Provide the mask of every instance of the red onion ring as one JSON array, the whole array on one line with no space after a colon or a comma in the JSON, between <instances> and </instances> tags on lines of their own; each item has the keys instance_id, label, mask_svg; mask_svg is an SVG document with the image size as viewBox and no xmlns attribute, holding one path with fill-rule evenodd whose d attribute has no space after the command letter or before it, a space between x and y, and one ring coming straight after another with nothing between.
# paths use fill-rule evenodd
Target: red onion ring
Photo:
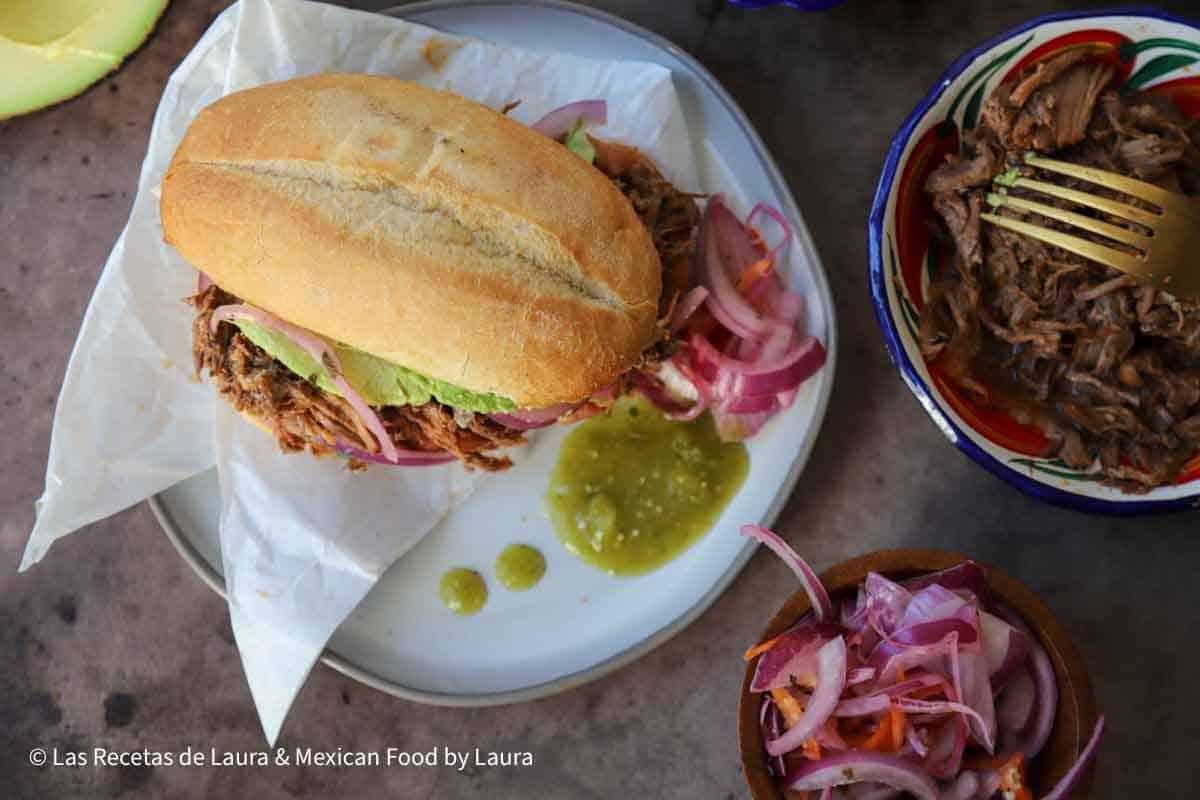
<instances>
[{"instance_id":1,"label":"red onion ring","mask_svg":"<svg viewBox=\"0 0 1200 800\"><path fill-rule=\"evenodd\" d=\"M866 577L860 590L867 623L882 636L889 637L899 626L904 612L912 598L912 594L898 584L875 572L870 572Z\"/></svg>"},{"instance_id":2,"label":"red onion ring","mask_svg":"<svg viewBox=\"0 0 1200 800\"><path fill-rule=\"evenodd\" d=\"M536 122L531 127L553 139L557 139L570 131L577 122L581 119L593 125L604 125L607 120L607 102L602 99L594 99L573 102L559 107L549 112Z\"/></svg>"},{"instance_id":3,"label":"red onion ring","mask_svg":"<svg viewBox=\"0 0 1200 800\"><path fill-rule=\"evenodd\" d=\"M1102 714L1098 719L1090 739L1081 752L1075 763L1054 788L1041 800L1064 800L1075 787L1096 755L1105 730L1106 722L1105 718Z\"/></svg>"},{"instance_id":4,"label":"red onion ring","mask_svg":"<svg viewBox=\"0 0 1200 800\"><path fill-rule=\"evenodd\" d=\"M212 313L210 327L214 332L222 321L244 319L279 332L301 347L327 371L336 386L376 439L385 458L394 464L399 457L398 451L380 418L357 391L345 380L339 358L333 347L315 334L283 320L261 309L246 304L221 306Z\"/></svg>"},{"instance_id":5,"label":"red onion ring","mask_svg":"<svg viewBox=\"0 0 1200 800\"><path fill-rule=\"evenodd\" d=\"M693 260L701 285L687 296L670 323L671 331L681 331L704 290L703 302L715 320L733 336L722 338L721 348L696 331L672 361L693 384L703 403L712 410L719 437L725 441L743 440L757 433L774 414L793 405L800 385L824 364L826 356L823 346L812 337L800 337L795 327L803 307L803 296L785 289L773 269L773 257L791 238L791 229L778 211L759 205L751 213L755 216L765 214L778 222L783 230L783 240L768 252L753 240L750 229L728 209L721 194L710 197L703 216ZM765 261L767 266L749 287L734 285L756 262Z\"/></svg>"},{"instance_id":6,"label":"red onion ring","mask_svg":"<svg viewBox=\"0 0 1200 800\"><path fill-rule=\"evenodd\" d=\"M876 715L888 711L891 706L891 699L885 694L876 694L839 701L834 712L835 717L856 717Z\"/></svg>"},{"instance_id":7,"label":"red onion ring","mask_svg":"<svg viewBox=\"0 0 1200 800\"><path fill-rule=\"evenodd\" d=\"M701 335L693 334L688 341L696 371L710 383L718 394L724 397L752 397L776 394L796 388L817 371L826 361L826 352L816 337L803 337L776 360L766 363L750 363L731 358L721 353Z\"/></svg>"},{"instance_id":8,"label":"red onion ring","mask_svg":"<svg viewBox=\"0 0 1200 800\"><path fill-rule=\"evenodd\" d=\"M981 729L986 730L986 723L983 717L974 708L962 703L951 701L926 701L903 697L894 699L895 706L906 713L917 714L959 714L978 723ZM990 752L994 750L994 742L989 739L981 743Z\"/></svg>"},{"instance_id":9,"label":"red onion ring","mask_svg":"<svg viewBox=\"0 0 1200 800\"><path fill-rule=\"evenodd\" d=\"M852 669L848 672L846 683L847 687L853 686L870 681L875 677L875 670L871 668L860 667Z\"/></svg>"},{"instance_id":10,"label":"red onion ring","mask_svg":"<svg viewBox=\"0 0 1200 800\"><path fill-rule=\"evenodd\" d=\"M712 219L717 235L715 240L718 245L717 252L718 260L724 268L724 274L732 281L738 281L748 268L765 255L764 251L755 245L749 228L732 213L725 201L725 194L719 193L709 199L709 203L706 207L704 217L708 218L712 209ZM717 207L710 206L714 199L717 203ZM703 240L698 240L698 249ZM772 269L766 274L774 274ZM705 221L702 217L702 228Z\"/></svg>"},{"instance_id":11,"label":"red onion ring","mask_svg":"<svg viewBox=\"0 0 1200 800\"><path fill-rule=\"evenodd\" d=\"M781 735L782 726L780 713L773 701L770 694L763 694L764 701L760 714L760 726L763 730L763 740L769 740L777 738ZM773 756L768 758L768 765L775 775L781 777L786 773L786 764L782 756Z\"/></svg>"},{"instance_id":12,"label":"red onion ring","mask_svg":"<svg viewBox=\"0 0 1200 800\"><path fill-rule=\"evenodd\" d=\"M997 691L1004 687L1013 675L1027 659L1029 651L1028 637L1021 631L995 616L984 611L979 611L979 617L984 656L987 660L992 688Z\"/></svg>"},{"instance_id":13,"label":"red onion ring","mask_svg":"<svg viewBox=\"0 0 1200 800\"><path fill-rule=\"evenodd\" d=\"M953 783L942 792L939 800L974 800L979 787L979 778L974 772L966 771L960 773Z\"/></svg>"},{"instance_id":14,"label":"red onion ring","mask_svg":"<svg viewBox=\"0 0 1200 800\"><path fill-rule=\"evenodd\" d=\"M394 466L432 466L455 461L457 457L444 451L419 451L397 448L397 459L389 460L383 456L365 451L345 443L339 442L336 449L342 454L360 461L376 464Z\"/></svg>"},{"instance_id":15,"label":"red onion ring","mask_svg":"<svg viewBox=\"0 0 1200 800\"><path fill-rule=\"evenodd\" d=\"M789 566L799 579L812 605L814 616L818 622L833 618L832 605L829 596L819 578L807 563L783 540L775 533L761 526L748 524L742 526L740 530L743 535L761 542L778 555Z\"/></svg>"},{"instance_id":16,"label":"red onion ring","mask_svg":"<svg viewBox=\"0 0 1200 800\"><path fill-rule=\"evenodd\" d=\"M1035 682L1037 701L1035 705L1036 711L1030 733L1019 747L1027 762L1032 760L1044 747L1052 730L1058 706L1058 689L1053 666L1048 656L1039 644L1031 641L1030 650L1030 661Z\"/></svg>"},{"instance_id":17,"label":"red onion ring","mask_svg":"<svg viewBox=\"0 0 1200 800\"><path fill-rule=\"evenodd\" d=\"M768 257L775 260L778 253L782 251L793 240L793 233L791 227L778 209L764 203L757 203L746 218L746 226L755 227L754 220L757 215L762 214L772 219L779 227L783 233L783 238L778 244L768 249Z\"/></svg>"},{"instance_id":18,"label":"red onion ring","mask_svg":"<svg viewBox=\"0 0 1200 800\"><path fill-rule=\"evenodd\" d=\"M781 409L777 395L763 395L761 396L747 396L735 397L725 402L719 410L729 415L756 415L761 414L769 417Z\"/></svg>"},{"instance_id":19,"label":"red onion ring","mask_svg":"<svg viewBox=\"0 0 1200 800\"><path fill-rule=\"evenodd\" d=\"M973 629L977 626L977 618L972 603L958 594L937 585L932 585L913 593L900 622L900 627L907 627L914 624L956 618L969 623Z\"/></svg>"},{"instance_id":20,"label":"red onion ring","mask_svg":"<svg viewBox=\"0 0 1200 800\"><path fill-rule=\"evenodd\" d=\"M874 650L867 661L867 665L876 669L882 682L892 682L901 669L906 670L922 665L935 658L945 656L957 649L957 633L951 632L940 641L927 645L901 646L886 640L882 641Z\"/></svg>"},{"instance_id":21,"label":"red onion ring","mask_svg":"<svg viewBox=\"0 0 1200 800\"><path fill-rule=\"evenodd\" d=\"M939 779L949 779L960 772L967 739L968 727L965 717L956 714L949 723L952 746L949 756L942 763L931 765L929 769L930 774Z\"/></svg>"},{"instance_id":22,"label":"red onion ring","mask_svg":"<svg viewBox=\"0 0 1200 800\"><path fill-rule=\"evenodd\" d=\"M986 593L986 572L978 563L968 560L945 570L918 576L901 582L902 586L914 593L922 589L935 584L951 591L965 589L972 592L982 600Z\"/></svg>"},{"instance_id":23,"label":"red onion ring","mask_svg":"<svg viewBox=\"0 0 1200 800\"><path fill-rule=\"evenodd\" d=\"M670 396L662 382L655 378L639 370L632 373L632 381L634 388L648 400L669 419L684 421L695 419L707 408L706 404L701 400L689 405L677 401Z\"/></svg>"},{"instance_id":24,"label":"red onion ring","mask_svg":"<svg viewBox=\"0 0 1200 800\"><path fill-rule=\"evenodd\" d=\"M804 309L804 298L800 293L784 289L782 289L768 301L769 310L775 318L787 323L794 327L798 325Z\"/></svg>"},{"instance_id":25,"label":"red onion ring","mask_svg":"<svg viewBox=\"0 0 1200 800\"><path fill-rule=\"evenodd\" d=\"M804 714L796 724L781 736L766 743L767 754L780 756L799 748L805 740L814 735L832 715L844 690L847 667L845 641L839 636L828 641L816 654L817 668L817 684L805 707Z\"/></svg>"},{"instance_id":26,"label":"red onion ring","mask_svg":"<svg viewBox=\"0 0 1200 800\"><path fill-rule=\"evenodd\" d=\"M1013 676L999 696L997 707L997 721L1000 729L1009 732L1018 733L1025 730L1032 717L1036 696L1036 687L1028 669L1022 666Z\"/></svg>"},{"instance_id":27,"label":"red onion ring","mask_svg":"<svg viewBox=\"0 0 1200 800\"><path fill-rule=\"evenodd\" d=\"M956 715L951 724L954 735L954 744L950 758L936 769L931 769L930 773L940 778L951 778L960 771L969 729L967 718L963 715ZM949 644L947 659L949 663L952 686L947 691L951 701L959 701L962 697L962 687L957 634L951 633L946 638Z\"/></svg>"},{"instance_id":28,"label":"red onion ring","mask_svg":"<svg viewBox=\"0 0 1200 800\"><path fill-rule=\"evenodd\" d=\"M897 631L890 637L890 641L896 644L904 646L926 646L935 644L945 638L949 633L957 633L960 644L972 644L979 640L976 629L969 624L960 619L950 618L923 623L919 623Z\"/></svg>"},{"instance_id":29,"label":"red onion ring","mask_svg":"<svg viewBox=\"0 0 1200 800\"><path fill-rule=\"evenodd\" d=\"M807 621L787 631L776 639L773 646L759 657L751 686L752 691L764 692L774 688L790 686L794 683L810 683L815 680L816 668L815 654L829 639L839 634L838 626L827 623L819 623L809 615Z\"/></svg>"},{"instance_id":30,"label":"red onion ring","mask_svg":"<svg viewBox=\"0 0 1200 800\"><path fill-rule=\"evenodd\" d=\"M805 763L787 778L788 788L795 791L814 790L862 782L881 783L899 790L908 792L920 800L938 800L938 789L934 781L912 762L897 756L879 753L855 751L845 751Z\"/></svg>"},{"instance_id":31,"label":"red onion ring","mask_svg":"<svg viewBox=\"0 0 1200 800\"><path fill-rule=\"evenodd\" d=\"M717 194L709 199L701 224L697 254L702 284L710 291L706 304L721 324L740 337L752 339L765 338L778 323L763 317L736 289L730 271L739 276L752 262L739 255L748 248L753 252L745 227L725 204L723 195Z\"/></svg>"},{"instance_id":32,"label":"red onion ring","mask_svg":"<svg viewBox=\"0 0 1200 800\"><path fill-rule=\"evenodd\" d=\"M1018 747L1028 764L1043 749L1052 731L1058 705L1058 687L1053 665L1045 651L1019 615L1006 607L996 604L994 608L995 613L1027 636L1030 650L1029 663L1036 691L1035 713L1028 734Z\"/></svg>"},{"instance_id":33,"label":"red onion ring","mask_svg":"<svg viewBox=\"0 0 1200 800\"><path fill-rule=\"evenodd\" d=\"M960 701L977 713L969 719L972 736L991 754L995 754L997 730L995 716L995 704L986 661L980 652L963 650L958 653L962 684Z\"/></svg>"},{"instance_id":34,"label":"red onion ring","mask_svg":"<svg viewBox=\"0 0 1200 800\"><path fill-rule=\"evenodd\" d=\"M959 746L960 732L965 731L965 724L960 716L956 716L938 728L925 759L924 764L929 773L937 778L946 779L953 777L956 771L949 768L955 763L955 751ZM964 733L961 738L966 738Z\"/></svg>"}]
</instances>

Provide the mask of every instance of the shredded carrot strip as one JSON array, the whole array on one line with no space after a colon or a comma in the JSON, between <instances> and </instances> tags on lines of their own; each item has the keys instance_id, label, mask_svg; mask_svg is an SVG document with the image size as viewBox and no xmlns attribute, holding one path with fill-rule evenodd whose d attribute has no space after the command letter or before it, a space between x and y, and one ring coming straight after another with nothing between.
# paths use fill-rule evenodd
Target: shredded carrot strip
<instances>
[{"instance_id":1,"label":"shredded carrot strip","mask_svg":"<svg viewBox=\"0 0 1200 800\"><path fill-rule=\"evenodd\" d=\"M756 228L748 227L749 237L754 248L762 253L766 253L767 249L764 241L760 233Z\"/></svg>"},{"instance_id":2,"label":"shredded carrot strip","mask_svg":"<svg viewBox=\"0 0 1200 800\"><path fill-rule=\"evenodd\" d=\"M765 258L760 258L748 267L740 276L736 285L736 291L740 294L744 294L772 269L773 265L771 259Z\"/></svg>"},{"instance_id":3,"label":"shredded carrot strip","mask_svg":"<svg viewBox=\"0 0 1200 800\"><path fill-rule=\"evenodd\" d=\"M749 266L739 277L734 289L740 294L746 294L758 281L772 270L773 264L771 259L765 257L759 259ZM717 321L707 309L702 306L693 315L685 327L690 331L706 337L717 327Z\"/></svg>"},{"instance_id":4,"label":"shredded carrot strip","mask_svg":"<svg viewBox=\"0 0 1200 800\"><path fill-rule=\"evenodd\" d=\"M892 707L886 717L882 719L874 732L868 736L855 740L847 739L847 743L853 747L881 752L897 752L903 744L904 734L904 729L906 722L904 713Z\"/></svg>"},{"instance_id":5,"label":"shredded carrot strip","mask_svg":"<svg viewBox=\"0 0 1200 800\"><path fill-rule=\"evenodd\" d=\"M772 697L783 715L785 726L789 729L795 726L804 715L804 707L800 702L787 688L779 687L771 690ZM802 743L802 750L805 757L811 760L818 760L821 756L821 748L815 737L809 737Z\"/></svg>"},{"instance_id":6,"label":"shredded carrot strip","mask_svg":"<svg viewBox=\"0 0 1200 800\"><path fill-rule=\"evenodd\" d=\"M804 712L804 707L786 687L779 687L771 690L771 695L784 718L785 726L789 729L799 722Z\"/></svg>"},{"instance_id":7,"label":"shredded carrot strip","mask_svg":"<svg viewBox=\"0 0 1200 800\"><path fill-rule=\"evenodd\" d=\"M904 745L905 737L905 730L907 723L905 714L898 709L892 708L889 714L892 730L892 752L898 751Z\"/></svg>"},{"instance_id":8,"label":"shredded carrot strip","mask_svg":"<svg viewBox=\"0 0 1200 800\"><path fill-rule=\"evenodd\" d=\"M821 748L815 737L810 737L804 741L802 746L804 756L811 760L819 760L821 757Z\"/></svg>"},{"instance_id":9,"label":"shredded carrot strip","mask_svg":"<svg viewBox=\"0 0 1200 800\"><path fill-rule=\"evenodd\" d=\"M769 650L773 647L782 635L782 634L758 644L748 649L744 655L744 660L748 662L760 654Z\"/></svg>"},{"instance_id":10,"label":"shredded carrot strip","mask_svg":"<svg viewBox=\"0 0 1200 800\"><path fill-rule=\"evenodd\" d=\"M1024 755L1020 752L1016 752L1007 758L998 757L991 759L981 759L973 760L969 766L973 769L990 769L996 771L1001 779L1000 790L1006 798L1013 800L1032 800L1032 795L1026 784L1024 762Z\"/></svg>"}]
</instances>

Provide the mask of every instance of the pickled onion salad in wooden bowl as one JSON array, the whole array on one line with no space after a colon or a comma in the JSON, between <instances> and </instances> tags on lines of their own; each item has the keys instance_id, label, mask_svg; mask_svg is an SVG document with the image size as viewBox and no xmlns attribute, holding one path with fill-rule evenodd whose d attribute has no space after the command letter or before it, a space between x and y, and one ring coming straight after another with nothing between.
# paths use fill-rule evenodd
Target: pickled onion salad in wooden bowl
<instances>
[{"instance_id":1,"label":"pickled onion salad in wooden bowl","mask_svg":"<svg viewBox=\"0 0 1200 800\"><path fill-rule=\"evenodd\" d=\"M848 562L827 573L828 587L777 534L749 524L741 530L779 555L798 577L804 590L776 616L763 641L748 650L739 729L743 765L754 797L873 800L914 797L923 800L1052 800L1082 796L1106 725L1102 716L1096 719L1085 672L1072 644L1044 606L1018 582L975 562L932 551L885 551Z\"/></svg>"}]
</instances>

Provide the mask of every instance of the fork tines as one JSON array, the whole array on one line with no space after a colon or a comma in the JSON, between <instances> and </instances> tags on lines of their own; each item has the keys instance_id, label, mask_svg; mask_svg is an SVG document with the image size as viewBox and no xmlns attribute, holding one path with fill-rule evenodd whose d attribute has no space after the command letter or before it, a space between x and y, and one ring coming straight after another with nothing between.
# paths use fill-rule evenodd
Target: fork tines
<instances>
[{"instance_id":1,"label":"fork tines","mask_svg":"<svg viewBox=\"0 0 1200 800\"><path fill-rule=\"evenodd\" d=\"M991 213L980 215L988 222L1142 278L1155 280L1147 258L1156 229L1168 210L1177 211L1179 202L1188 200L1149 183L1095 168L1060 161L1029 152L1024 161L1032 167L1068 176L1125 194L1156 207L1153 211L1106 197L1044 181L1018 175L1014 169L995 178L996 190L988 194L987 201L994 208L1007 207L1036 214L1093 233L1138 251L1131 252L1022 220ZM1061 208L1010 194L1008 189L1022 189L1058 198L1082 207L1092 209L1136 226L1127 227Z\"/></svg>"}]
</instances>

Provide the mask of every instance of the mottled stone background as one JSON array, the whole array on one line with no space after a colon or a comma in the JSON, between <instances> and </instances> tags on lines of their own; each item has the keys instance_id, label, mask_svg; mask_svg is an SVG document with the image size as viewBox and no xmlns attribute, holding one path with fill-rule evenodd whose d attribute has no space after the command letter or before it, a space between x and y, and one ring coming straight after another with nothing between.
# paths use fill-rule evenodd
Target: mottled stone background
<instances>
[{"instance_id":1,"label":"mottled stone background","mask_svg":"<svg viewBox=\"0 0 1200 800\"><path fill-rule=\"evenodd\" d=\"M0 126L0 392L4 450L0 475L0 605L0 796L13 798L138 797L705 798L745 797L734 729L741 652L795 584L783 565L759 555L714 607L684 633L631 667L572 693L516 707L468 710L423 707L388 697L321 667L315 670L286 723L280 746L356 750L433 747L531 750L537 765L512 770L332 769L33 768L26 762L30 747L254 750L263 742L231 636L225 606L180 560L143 504L55 545L46 561L23 576L15 572L42 482L53 405L79 321L103 262L128 214L154 108L167 77L226 1L174 0L150 41L118 72L74 101ZM1073 633L1087 661L1110 728L1093 797L1182 797L1194 794L1195 757L1200 751L1200 686L1194 666L1200 650L1197 514L1116 521L1041 506L989 476L950 447L897 378L887 358L866 298L866 217L885 149L903 117L958 53L1039 12L1086 3L875 2L852 0L832 12L810 15L779 9L752 12L723 7L721 0L598 0L592 3L661 33L698 57L727 86L758 127L788 178L822 255L837 301L841 340L837 387L815 454L778 527L819 567L873 548L908 545L955 548L1001 565L1036 588Z\"/></svg>"}]
</instances>

